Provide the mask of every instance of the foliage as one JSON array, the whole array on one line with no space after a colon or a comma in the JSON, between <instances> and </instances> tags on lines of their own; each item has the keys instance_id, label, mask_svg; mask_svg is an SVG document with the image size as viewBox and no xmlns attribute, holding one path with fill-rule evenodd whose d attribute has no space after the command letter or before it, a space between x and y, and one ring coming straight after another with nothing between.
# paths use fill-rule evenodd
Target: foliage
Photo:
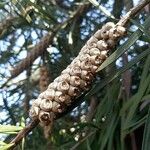
<instances>
[{"instance_id":1,"label":"foliage","mask_svg":"<svg viewBox=\"0 0 150 150\"><path fill-rule=\"evenodd\" d=\"M132 3L132 0L117 0L113 1L103 0L101 2L97 1L99 5L93 0L86 1L84 0L51 0L1 0L0 5L0 72L0 135L0 149L8 149L10 145L8 144L11 140L29 121L28 113L30 104L37 96L40 92L39 77L39 68L43 65L47 66L50 73L50 79L51 81L58 76L63 69L68 65L77 54L88 38L99 28L108 21L112 21L116 22L123 13L124 15L127 8L127 2ZM102 150L106 149L111 150L122 150L131 149L136 150L140 149L144 150L148 150L150 146L150 106L150 50L149 46L150 36L149 32L150 24L149 9L145 8L137 17L131 20L127 28L128 32L126 37L120 40L117 45L110 53L108 58L99 68L97 72L97 76L90 90L84 98L82 103L68 114L56 121L55 121L51 136L46 139L43 130L40 126L33 130L20 144L16 149L26 149L39 150L48 149L69 150L81 149L94 150ZM60 24L60 27L55 36L53 42L49 48L26 70L17 77L10 79L10 70L22 60L40 40L45 35L54 31ZM77 12L82 5L87 6L81 11Z\"/></svg>"}]
</instances>

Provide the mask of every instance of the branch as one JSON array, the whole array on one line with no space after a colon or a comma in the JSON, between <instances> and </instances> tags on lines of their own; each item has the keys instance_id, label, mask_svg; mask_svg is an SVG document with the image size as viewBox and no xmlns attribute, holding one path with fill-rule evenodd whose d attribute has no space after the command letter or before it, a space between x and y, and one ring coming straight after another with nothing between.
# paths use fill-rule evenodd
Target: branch
<instances>
[{"instance_id":1,"label":"branch","mask_svg":"<svg viewBox=\"0 0 150 150\"><path fill-rule=\"evenodd\" d=\"M21 130L15 138L16 139L13 139L11 143L14 143L13 147L11 147L11 149L15 147L22 139L23 138L38 125L39 121L37 118L36 120L32 120L32 122L28 125L22 130ZM145 6L150 2L150 0L146 0L144 1L140 4L131 9L121 20L120 18L120 21L116 24L119 25L125 26L130 19L130 18L134 16ZM68 106L66 110L66 111L63 112L59 114L59 113L57 114L55 119L57 119L65 115L66 114L80 103L82 102L86 95L86 93L80 96L81 97L75 98L77 99L73 101L72 105Z\"/></svg>"}]
</instances>

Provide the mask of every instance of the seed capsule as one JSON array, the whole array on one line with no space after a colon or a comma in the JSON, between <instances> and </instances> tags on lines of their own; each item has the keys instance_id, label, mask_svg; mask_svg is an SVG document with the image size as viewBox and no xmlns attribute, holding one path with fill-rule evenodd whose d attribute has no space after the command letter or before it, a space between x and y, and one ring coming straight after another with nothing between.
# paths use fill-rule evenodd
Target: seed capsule
<instances>
[{"instance_id":1,"label":"seed capsule","mask_svg":"<svg viewBox=\"0 0 150 150\"><path fill-rule=\"evenodd\" d=\"M92 64L96 66L102 63L101 55L94 55L90 57L90 60ZM101 51L101 53L102 53L102 52Z\"/></svg>"},{"instance_id":2,"label":"seed capsule","mask_svg":"<svg viewBox=\"0 0 150 150\"><path fill-rule=\"evenodd\" d=\"M56 82L52 82L48 87L48 89L52 89L56 90L57 86L58 83Z\"/></svg>"},{"instance_id":3,"label":"seed capsule","mask_svg":"<svg viewBox=\"0 0 150 150\"><path fill-rule=\"evenodd\" d=\"M31 109L30 110L29 115L31 118L38 117L40 109L38 108L40 107L34 106L32 105Z\"/></svg>"},{"instance_id":4,"label":"seed capsule","mask_svg":"<svg viewBox=\"0 0 150 150\"><path fill-rule=\"evenodd\" d=\"M82 70L81 77L83 80L88 81L89 81L93 79L93 75L89 72L85 70Z\"/></svg>"},{"instance_id":5,"label":"seed capsule","mask_svg":"<svg viewBox=\"0 0 150 150\"><path fill-rule=\"evenodd\" d=\"M74 97L79 95L80 93L80 92L79 88L72 86L70 86L68 91L68 95L73 96Z\"/></svg>"},{"instance_id":6,"label":"seed capsule","mask_svg":"<svg viewBox=\"0 0 150 150\"><path fill-rule=\"evenodd\" d=\"M112 22L108 22L101 28L107 31L111 30L110 29L115 27L115 24Z\"/></svg>"},{"instance_id":7,"label":"seed capsule","mask_svg":"<svg viewBox=\"0 0 150 150\"><path fill-rule=\"evenodd\" d=\"M50 111L52 108L52 101L51 101L47 99L43 99L40 105L40 108L44 111Z\"/></svg>"},{"instance_id":8,"label":"seed capsule","mask_svg":"<svg viewBox=\"0 0 150 150\"><path fill-rule=\"evenodd\" d=\"M109 38L109 31L102 29L101 31L101 35L102 39L106 40L107 39Z\"/></svg>"},{"instance_id":9,"label":"seed capsule","mask_svg":"<svg viewBox=\"0 0 150 150\"><path fill-rule=\"evenodd\" d=\"M92 65L90 61L90 58L86 59L88 60L82 61L81 66L80 66L82 70L90 70L91 65Z\"/></svg>"},{"instance_id":10,"label":"seed capsule","mask_svg":"<svg viewBox=\"0 0 150 150\"><path fill-rule=\"evenodd\" d=\"M58 83L57 89L62 92L64 92L68 90L69 89L69 85L66 81L62 81Z\"/></svg>"},{"instance_id":11,"label":"seed capsule","mask_svg":"<svg viewBox=\"0 0 150 150\"><path fill-rule=\"evenodd\" d=\"M52 119L50 113L48 112L44 112L46 111L41 110L39 114L39 119L41 123L47 126L48 125L49 125Z\"/></svg>"},{"instance_id":12,"label":"seed capsule","mask_svg":"<svg viewBox=\"0 0 150 150\"><path fill-rule=\"evenodd\" d=\"M87 46L85 46L87 45L83 46L80 52L78 53L82 55L83 54L88 54L89 52L89 50Z\"/></svg>"},{"instance_id":13,"label":"seed capsule","mask_svg":"<svg viewBox=\"0 0 150 150\"><path fill-rule=\"evenodd\" d=\"M107 43L102 40L101 40L97 42L97 48L101 51L106 50L108 47Z\"/></svg>"},{"instance_id":14,"label":"seed capsule","mask_svg":"<svg viewBox=\"0 0 150 150\"><path fill-rule=\"evenodd\" d=\"M41 98L39 98L35 99L32 103L32 107L33 106L39 107L42 100Z\"/></svg>"},{"instance_id":15,"label":"seed capsule","mask_svg":"<svg viewBox=\"0 0 150 150\"><path fill-rule=\"evenodd\" d=\"M55 90L53 89L50 89L46 90L44 93L43 91L44 95L44 98L42 99L47 99L51 101L54 99L55 94Z\"/></svg>"},{"instance_id":16,"label":"seed capsule","mask_svg":"<svg viewBox=\"0 0 150 150\"><path fill-rule=\"evenodd\" d=\"M115 46L115 41L111 39L108 39L106 42L110 48L114 48Z\"/></svg>"},{"instance_id":17,"label":"seed capsule","mask_svg":"<svg viewBox=\"0 0 150 150\"><path fill-rule=\"evenodd\" d=\"M79 86L80 85L80 81L81 79L77 76L71 76L70 81L70 85L75 86Z\"/></svg>"},{"instance_id":18,"label":"seed capsule","mask_svg":"<svg viewBox=\"0 0 150 150\"><path fill-rule=\"evenodd\" d=\"M90 46L94 43L97 43L98 41L98 39L93 36L87 41L87 45Z\"/></svg>"},{"instance_id":19,"label":"seed capsule","mask_svg":"<svg viewBox=\"0 0 150 150\"><path fill-rule=\"evenodd\" d=\"M89 53L91 56L96 55L100 55L101 53L99 49L97 48L91 48L90 52Z\"/></svg>"},{"instance_id":20,"label":"seed capsule","mask_svg":"<svg viewBox=\"0 0 150 150\"><path fill-rule=\"evenodd\" d=\"M91 56L88 54L83 55L79 56L79 58L81 62L86 60Z\"/></svg>"},{"instance_id":21,"label":"seed capsule","mask_svg":"<svg viewBox=\"0 0 150 150\"><path fill-rule=\"evenodd\" d=\"M77 67L73 67L75 68L71 68L70 71L70 75L74 75L79 76L81 73L81 68Z\"/></svg>"},{"instance_id":22,"label":"seed capsule","mask_svg":"<svg viewBox=\"0 0 150 150\"><path fill-rule=\"evenodd\" d=\"M93 34L95 35L93 36L99 40L101 40L102 39L101 34L101 30L99 30L95 32L97 33Z\"/></svg>"},{"instance_id":23,"label":"seed capsule","mask_svg":"<svg viewBox=\"0 0 150 150\"><path fill-rule=\"evenodd\" d=\"M60 111L62 109L60 108L61 106L58 102L54 101L53 101L52 106L52 111L56 113Z\"/></svg>"},{"instance_id":24,"label":"seed capsule","mask_svg":"<svg viewBox=\"0 0 150 150\"><path fill-rule=\"evenodd\" d=\"M117 32L117 34L118 32L120 36L122 36L126 33L126 29L123 27L118 25L116 28Z\"/></svg>"}]
</instances>

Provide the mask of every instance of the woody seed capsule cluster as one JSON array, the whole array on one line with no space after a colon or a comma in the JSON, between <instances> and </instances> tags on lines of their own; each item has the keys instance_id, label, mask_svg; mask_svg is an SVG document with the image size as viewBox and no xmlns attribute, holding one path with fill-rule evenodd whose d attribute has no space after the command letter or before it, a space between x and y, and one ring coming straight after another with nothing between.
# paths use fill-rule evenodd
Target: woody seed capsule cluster
<instances>
[{"instance_id":1,"label":"woody seed capsule cluster","mask_svg":"<svg viewBox=\"0 0 150 150\"><path fill-rule=\"evenodd\" d=\"M40 94L37 99L33 102L30 112L30 116L34 119L34 118L38 118L42 124L47 125L49 125L55 118L58 113L61 113L65 111L66 107L67 106L71 105L74 100L80 95L88 89L95 75L98 68L107 57L107 52L115 46L116 40L123 36L125 33L125 28L121 26L115 24L111 22L109 22L106 24L91 37L83 47L79 53L79 54L71 63L66 69L62 71L60 76L55 79L48 87L47 90Z\"/></svg>"}]
</instances>

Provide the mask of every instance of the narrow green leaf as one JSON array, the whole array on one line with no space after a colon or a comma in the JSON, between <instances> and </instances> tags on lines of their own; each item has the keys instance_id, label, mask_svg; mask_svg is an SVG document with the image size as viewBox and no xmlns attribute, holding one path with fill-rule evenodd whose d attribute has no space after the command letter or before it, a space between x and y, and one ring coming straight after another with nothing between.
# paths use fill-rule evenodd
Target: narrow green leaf
<instances>
[{"instance_id":1,"label":"narrow green leaf","mask_svg":"<svg viewBox=\"0 0 150 150\"><path fill-rule=\"evenodd\" d=\"M142 145L142 150L149 150L150 148L150 108L149 106L149 110L147 119L144 130L144 135Z\"/></svg>"},{"instance_id":2,"label":"narrow green leaf","mask_svg":"<svg viewBox=\"0 0 150 150\"><path fill-rule=\"evenodd\" d=\"M21 130L22 129L24 128L20 126L4 125L0 125L0 133L5 133L9 132L9 133L13 132L13 133Z\"/></svg>"},{"instance_id":3,"label":"narrow green leaf","mask_svg":"<svg viewBox=\"0 0 150 150\"><path fill-rule=\"evenodd\" d=\"M0 150L8 150L12 145L13 147L14 143L10 144L6 144L6 145L1 147L0 145Z\"/></svg>"}]
</instances>

